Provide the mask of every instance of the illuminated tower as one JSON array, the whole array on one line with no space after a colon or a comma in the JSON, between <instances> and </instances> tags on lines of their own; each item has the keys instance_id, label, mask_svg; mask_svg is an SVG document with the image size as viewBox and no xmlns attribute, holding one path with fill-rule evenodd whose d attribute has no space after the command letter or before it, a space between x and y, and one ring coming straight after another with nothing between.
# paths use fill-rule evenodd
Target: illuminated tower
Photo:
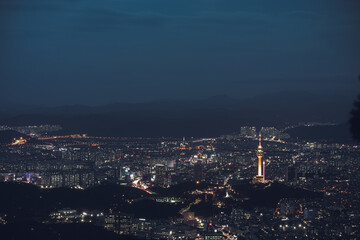
<instances>
[{"instance_id":1,"label":"illuminated tower","mask_svg":"<svg viewBox=\"0 0 360 240\"><path fill-rule=\"evenodd\" d=\"M258 178L262 178L263 174L262 173L262 158L264 155L261 143L261 131L259 134L259 143L258 148L256 154L258 158L258 172L257 176Z\"/></svg>"}]
</instances>

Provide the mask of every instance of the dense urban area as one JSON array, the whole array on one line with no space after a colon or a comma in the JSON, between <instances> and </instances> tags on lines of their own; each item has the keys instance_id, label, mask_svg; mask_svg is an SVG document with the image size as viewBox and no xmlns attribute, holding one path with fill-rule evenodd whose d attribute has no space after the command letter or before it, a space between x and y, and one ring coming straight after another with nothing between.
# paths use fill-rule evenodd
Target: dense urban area
<instances>
[{"instance_id":1,"label":"dense urban area","mask_svg":"<svg viewBox=\"0 0 360 240\"><path fill-rule=\"evenodd\" d=\"M48 239L65 239L76 232L68 229L75 229L95 235L100 234L103 239L203 239L207 240L226 239L357 239L360 235L360 202L359 145L354 142L324 141L311 141L292 137L286 130L298 126L289 126L280 130L273 127L241 127L238 132L213 138L138 138L92 137L85 134L57 135L62 126L56 125L15 127L0 126L2 137L0 152L0 230L26 237L48 236ZM18 223L27 226L22 232L14 233Z\"/></svg>"}]
</instances>

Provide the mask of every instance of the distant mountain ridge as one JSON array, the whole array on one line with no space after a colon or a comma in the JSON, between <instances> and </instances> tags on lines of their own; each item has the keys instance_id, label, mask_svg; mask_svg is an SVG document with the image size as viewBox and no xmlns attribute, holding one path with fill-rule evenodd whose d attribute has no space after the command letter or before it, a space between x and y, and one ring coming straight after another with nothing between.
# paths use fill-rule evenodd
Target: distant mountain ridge
<instances>
[{"instance_id":1,"label":"distant mountain ridge","mask_svg":"<svg viewBox=\"0 0 360 240\"><path fill-rule=\"evenodd\" d=\"M327 126L304 126L291 129L287 130L286 132L293 138L310 141L313 140L317 141L322 140L339 141L339 140L343 142L356 142L352 139L350 131L350 126L347 122L342 124Z\"/></svg>"},{"instance_id":2,"label":"distant mountain ridge","mask_svg":"<svg viewBox=\"0 0 360 240\"><path fill-rule=\"evenodd\" d=\"M289 91L272 94L268 94L250 98L238 99L222 95L196 100L163 100L141 103L118 103L96 106L77 105L53 107L39 107L11 113L1 113L0 124L15 125L44 124L59 124L63 126L64 131L86 133L94 135L113 136L214 136L239 130L242 125L270 125L279 126L290 123L315 121L320 122L346 122L352 105L352 100L329 96L321 96L305 92L295 91Z\"/></svg>"}]
</instances>

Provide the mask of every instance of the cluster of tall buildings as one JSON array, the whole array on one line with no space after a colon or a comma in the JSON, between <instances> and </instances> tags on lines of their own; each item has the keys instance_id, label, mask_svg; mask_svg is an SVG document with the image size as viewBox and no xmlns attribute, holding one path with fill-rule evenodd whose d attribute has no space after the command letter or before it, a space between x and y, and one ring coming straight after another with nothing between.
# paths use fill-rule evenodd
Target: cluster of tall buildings
<instances>
[{"instance_id":1,"label":"cluster of tall buildings","mask_svg":"<svg viewBox=\"0 0 360 240\"><path fill-rule=\"evenodd\" d=\"M258 133L256 127L252 126L244 126L240 128L240 132L239 136L242 137L254 138L258 137L258 134L261 133L263 138L266 139L279 139L283 140L291 138L289 137L291 136L287 133L283 131L281 131L274 127L261 127Z\"/></svg>"}]
</instances>

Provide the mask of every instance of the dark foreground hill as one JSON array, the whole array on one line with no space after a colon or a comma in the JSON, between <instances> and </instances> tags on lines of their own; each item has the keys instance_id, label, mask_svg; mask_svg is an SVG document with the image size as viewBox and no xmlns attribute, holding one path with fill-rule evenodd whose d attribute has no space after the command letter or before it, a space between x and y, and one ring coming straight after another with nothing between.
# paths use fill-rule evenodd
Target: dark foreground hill
<instances>
[{"instance_id":1,"label":"dark foreground hill","mask_svg":"<svg viewBox=\"0 0 360 240\"><path fill-rule=\"evenodd\" d=\"M4 197L0 198L0 213L19 218L46 218L53 211L65 208L96 210L107 212L110 209L117 210L133 214L137 217L154 218L166 218L171 216L175 217L178 216L178 211L188 203L186 200L184 204L176 204L160 203L153 200L153 196L143 191L138 189L114 184L102 185L83 190L62 188L54 189L43 189L29 184L9 183L0 183L0 191ZM269 186L249 184L233 185L234 194L249 200L244 201L229 203L229 207L244 207L248 208L259 207L263 207L274 208L280 199L285 198L306 198L321 197L321 194L301 189L295 189L278 183L274 183ZM175 196L192 201L196 198L189 195L189 192L208 188L217 189L215 198L209 196L209 200L213 201L218 200L224 201L225 189L219 188L204 183L198 184L189 182L173 186L168 189L157 189L160 195L171 197Z\"/></svg>"},{"instance_id":2,"label":"dark foreground hill","mask_svg":"<svg viewBox=\"0 0 360 240\"><path fill-rule=\"evenodd\" d=\"M274 209L281 198L294 198L298 199L323 197L322 193L316 193L302 189L297 189L277 183L268 185L247 183L233 186L232 197L225 198L226 189L221 186L215 186L202 183L198 184L189 182L173 186L168 189L157 189L161 196L177 196L184 199L185 203L170 204L153 201L153 195L148 194L141 190L114 184L102 185L84 190L79 190L62 188L56 189L42 189L29 184L9 183L0 183L0 191L3 197L0 198L0 212L2 216L6 215L7 225L0 225L1 239L62 239L66 240L79 239L136 239L129 236L119 236L94 225L82 224L46 224L41 222L47 220L50 212L67 207L77 209L100 210L106 212L110 209L132 214L136 217L152 219L175 217L180 217L179 211L189 206L191 210L198 216L209 216L223 212L231 213L232 208L246 208L262 207L270 209ZM215 193L208 196L204 194L192 196L191 192L197 189L213 189ZM218 209L217 205L219 201L225 203L224 207ZM198 204L189 205L190 202L194 203L199 200Z\"/></svg>"},{"instance_id":3,"label":"dark foreground hill","mask_svg":"<svg viewBox=\"0 0 360 240\"><path fill-rule=\"evenodd\" d=\"M279 183L272 183L269 187L261 184L259 185L252 185L246 184L236 185L232 187L238 194L242 195L247 196L248 200L243 203L243 207L249 208L258 207L262 207L275 208L278 202L283 198L305 199L310 198L318 198L323 197L323 193L318 193L303 189L290 187Z\"/></svg>"},{"instance_id":4,"label":"dark foreground hill","mask_svg":"<svg viewBox=\"0 0 360 240\"><path fill-rule=\"evenodd\" d=\"M172 216L178 216L178 212L182 206L181 204L174 205L166 203L159 203L153 200L151 195L143 191L136 188L128 187L115 184L100 185L83 190L63 188L49 189L42 189L36 186L28 184L10 183L0 183L0 192L4 197L0 198L0 212L9 216L16 216L16 218L47 218L49 214L53 211L65 208L71 208L79 210L98 210L107 212L111 209L132 214L136 217L151 218L151 219L164 218Z\"/></svg>"},{"instance_id":5,"label":"dark foreground hill","mask_svg":"<svg viewBox=\"0 0 360 240\"><path fill-rule=\"evenodd\" d=\"M125 200L142 198L149 194L138 189L114 184L102 185L84 190L62 188L52 189L42 189L36 186L28 184L10 183L0 183L0 191L3 197L0 198L0 213L5 213L12 216L25 217L47 217L49 213L55 210L66 208L100 210L107 210L115 207L120 209L128 207L128 202Z\"/></svg>"},{"instance_id":6,"label":"dark foreground hill","mask_svg":"<svg viewBox=\"0 0 360 240\"><path fill-rule=\"evenodd\" d=\"M209 216L223 212L231 213L233 208L247 209L260 208L266 208L274 210L280 200L284 198L301 199L319 198L323 197L323 194L310 191L303 189L294 188L278 183L274 183L266 185L262 184L256 184L246 183L232 186L233 192L230 192L231 197L225 198L226 190L218 190L214 196L207 196L207 198L199 197L202 201L198 204L192 206L191 209L197 215L208 217ZM218 208L217 204L219 201L223 203L223 208Z\"/></svg>"},{"instance_id":7,"label":"dark foreground hill","mask_svg":"<svg viewBox=\"0 0 360 240\"><path fill-rule=\"evenodd\" d=\"M96 240L100 239L105 240L132 240L139 239L131 236L120 235L106 230L100 227L88 224L45 224L39 223L32 221L23 221L21 222L12 223L4 225L0 225L0 229L1 239L12 240L32 239L43 240L77 240L81 239L92 240Z\"/></svg>"}]
</instances>

